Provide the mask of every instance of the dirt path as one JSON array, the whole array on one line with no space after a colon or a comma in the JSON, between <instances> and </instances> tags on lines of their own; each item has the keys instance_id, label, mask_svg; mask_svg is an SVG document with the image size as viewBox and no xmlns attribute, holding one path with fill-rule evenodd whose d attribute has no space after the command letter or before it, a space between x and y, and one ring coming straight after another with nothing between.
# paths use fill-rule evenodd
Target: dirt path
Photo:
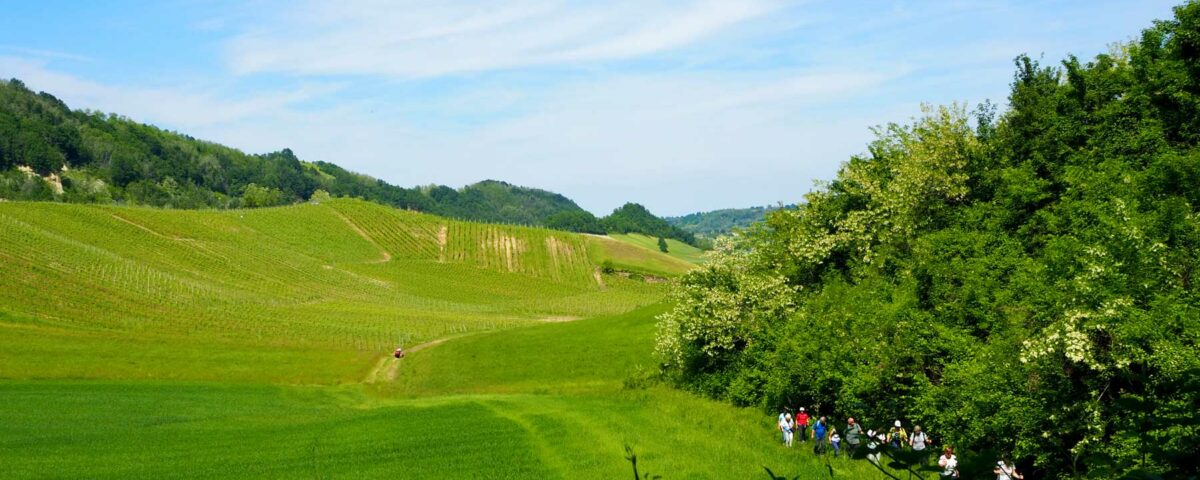
<instances>
[{"instance_id":1,"label":"dirt path","mask_svg":"<svg viewBox=\"0 0 1200 480\"><path fill-rule=\"evenodd\" d=\"M383 381L392 381L397 377L399 367L404 358L396 359L389 355L381 358L370 371L362 382L371 384ZM485 332L481 332L470 333L444 337L436 339L410 347L405 350L405 354L409 355L420 351L443 343L450 340Z\"/></svg>"},{"instance_id":2,"label":"dirt path","mask_svg":"<svg viewBox=\"0 0 1200 480\"><path fill-rule=\"evenodd\" d=\"M364 378L363 383L372 384L385 381L393 381L397 378L399 369L403 359L395 359L390 354L379 359ZM452 335L431 340L405 349L406 356L431 348L451 340L462 338L484 333L497 332L502 330L481 330L465 333ZM550 316L539 319L540 323L556 323L580 320L585 317L567 316Z\"/></svg>"},{"instance_id":3,"label":"dirt path","mask_svg":"<svg viewBox=\"0 0 1200 480\"><path fill-rule=\"evenodd\" d=\"M335 209L330 209L334 214L340 218L362 238L380 250L381 258L369 263L383 263L391 261L392 257L390 253L380 245L369 235L350 219Z\"/></svg>"}]
</instances>

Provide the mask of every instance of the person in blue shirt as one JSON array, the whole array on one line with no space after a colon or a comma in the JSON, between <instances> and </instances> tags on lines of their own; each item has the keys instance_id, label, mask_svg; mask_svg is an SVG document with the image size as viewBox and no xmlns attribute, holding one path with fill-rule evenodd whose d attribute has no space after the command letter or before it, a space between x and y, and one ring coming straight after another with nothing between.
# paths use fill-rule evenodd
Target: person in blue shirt
<instances>
[{"instance_id":1,"label":"person in blue shirt","mask_svg":"<svg viewBox=\"0 0 1200 480\"><path fill-rule=\"evenodd\" d=\"M821 416L813 427L814 453L820 454L824 454L826 450L828 428L826 418L827 417Z\"/></svg>"}]
</instances>

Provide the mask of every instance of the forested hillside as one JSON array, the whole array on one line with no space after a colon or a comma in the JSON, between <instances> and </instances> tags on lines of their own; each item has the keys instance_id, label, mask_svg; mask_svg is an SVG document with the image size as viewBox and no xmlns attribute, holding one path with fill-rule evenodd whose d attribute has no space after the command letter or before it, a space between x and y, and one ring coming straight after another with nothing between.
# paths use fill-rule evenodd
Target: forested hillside
<instances>
[{"instance_id":1,"label":"forested hillside","mask_svg":"<svg viewBox=\"0 0 1200 480\"><path fill-rule=\"evenodd\" d=\"M670 224L695 235L711 239L721 235L729 234L735 229L747 227L752 224L763 220L767 213L779 207L759 207L728 209L723 209L705 212L699 212L677 217L667 217L663 218Z\"/></svg>"},{"instance_id":2,"label":"forested hillside","mask_svg":"<svg viewBox=\"0 0 1200 480\"><path fill-rule=\"evenodd\" d=\"M48 92L34 93L17 79L0 83L0 199L129 204L174 208L248 208L281 205L305 201L314 195L360 198L387 205L467 220L539 226L586 233L607 233L607 225L561 194L489 180L456 189L439 185L406 189L323 161L309 162L301 160L289 149L256 155L137 122L118 115L73 110ZM690 243L688 233L663 228L659 219L639 217L636 222L620 221L620 233L634 232L673 238Z\"/></svg>"},{"instance_id":3,"label":"forested hillside","mask_svg":"<svg viewBox=\"0 0 1200 480\"><path fill-rule=\"evenodd\" d=\"M695 235L674 226L649 212L644 206L634 203L626 203L601 220L601 223L608 233L640 233L654 237L667 238L672 238L691 245L696 245Z\"/></svg>"},{"instance_id":4,"label":"forested hillside","mask_svg":"<svg viewBox=\"0 0 1200 480\"><path fill-rule=\"evenodd\" d=\"M1007 110L997 116L987 103L970 113L962 106L931 107L909 124L882 127L864 155L851 158L828 185L807 195L799 208L774 211L747 235L720 246L705 266L686 275L675 292L676 308L661 317L657 350L665 372L682 386L730 401L773 409L783 405L818 405L822 414L857 417L874 429L898 419L923 426L967 459L992 458L973 472L964 461L964 478L986 478L997 455L1013 458L1035 478L1119 478L1140 473L1196 479L1200 436L1200 288L1196 279L1200 252L1200 6L1192 2L1176 9L1176 17L1145 30L1138 39L1087 61L1071 57L1054 67L1018 56Z\"/></svg>"}]
</instances>

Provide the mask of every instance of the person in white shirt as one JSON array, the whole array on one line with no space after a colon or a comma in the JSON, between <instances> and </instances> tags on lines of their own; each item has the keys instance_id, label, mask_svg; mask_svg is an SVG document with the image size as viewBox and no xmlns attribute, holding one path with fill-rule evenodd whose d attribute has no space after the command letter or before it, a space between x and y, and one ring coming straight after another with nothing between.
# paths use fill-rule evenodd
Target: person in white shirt
<instances>
[{"instance_id":1,"label":"person in white shirt","mask_svg":"<svg viewBox=\"0 0 1200 480\"><path fill-rule=\"evenodd\" d=\"M917 453L921 463L925 464L927 461L926 449L930 442L928 436L919 425L916 425L909 439L909 444L913 451Z\"/></svg>"},{"instance_id":2,"label":"person in white shirt","mask_svg":"<svg viewBox=\"0 0 1200 480\"><path fill-rule=\"evenodd\" d=\"M1002 460L997 462L997 466L993 471L997 476L997 480L1023 480L1023 475L1016 471L1016 467L1012 465L1008 465L1005 461Z\"/></svg>"},{"instance_id":3,"label":"person in white shirt","mask_svg":"<svg viewBox=\"0 0 1200 480\"><path fill-rule=\"evenodd\" d=\"M792 448L794 436L794 420L789 412L785 417L785 421L783 425L784 431L785 445Z\"/></svg>"},{"instance_id":4,"label":"person in white shirt","mask_svg":"<svg viewBox=\"0 0 1200 480\"><path fill-rule=\"evenodd\" d=\"M953 453L953 449L950 447L946 447L943 455L939 457L938 465L942 468L940 478L944 480L959 479L959 473L957 467L957 458Z\"/></svg>"},{"instance_id":5,"label":"person in white shirt","mask_svg":"<svg viewBox=\"0 0 1200 480\"><path fill-rule=\"evenodd\" d=\"M778 417L777 426L781 433L781 443L787 444L786 418L786 412L781 412Z\"/></svg>"}]
</instances>

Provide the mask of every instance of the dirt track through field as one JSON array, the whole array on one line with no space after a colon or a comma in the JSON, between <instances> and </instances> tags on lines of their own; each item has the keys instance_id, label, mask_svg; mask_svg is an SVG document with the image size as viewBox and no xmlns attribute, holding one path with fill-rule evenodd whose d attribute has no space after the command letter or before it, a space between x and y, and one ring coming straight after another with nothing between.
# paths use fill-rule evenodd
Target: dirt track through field
<instances>
[{"instance_id":1,"label":"dirt track through field","mask_svg":"<svg viewBox=\"0 0 1200 480\"><path fill-rule=\"evenodd\" d=\"M392 381L396 379L403 358L396 359L389 355L379 359L363 380L363 383L372 384L383 381ZM495 332L500 330L485 330L442 337L407 348L405 352L406 356L439 345L448 341L484 333ZM552 323L569 322L579 320L584 317L564 316L549 316L539 319L541 323Z\"/></svg>"},{"instance_id":2,"label":"dirt track through field","mask_svg":"<svg viewBox=\"0 0 1200 480\"><path fill-rule=\"evenodd\" d=\"M395 379L398 373L399 366L403 359L397 359L393 358L389 355L380 359L364 379L364 383L375 383L381 381L391 381ZM408 355L440 344L453 339L472 335L484 332L474 332L466 334L444 337L440 338L416 345L405 350L405 354Z\"/></svg>"}]
</instances>

